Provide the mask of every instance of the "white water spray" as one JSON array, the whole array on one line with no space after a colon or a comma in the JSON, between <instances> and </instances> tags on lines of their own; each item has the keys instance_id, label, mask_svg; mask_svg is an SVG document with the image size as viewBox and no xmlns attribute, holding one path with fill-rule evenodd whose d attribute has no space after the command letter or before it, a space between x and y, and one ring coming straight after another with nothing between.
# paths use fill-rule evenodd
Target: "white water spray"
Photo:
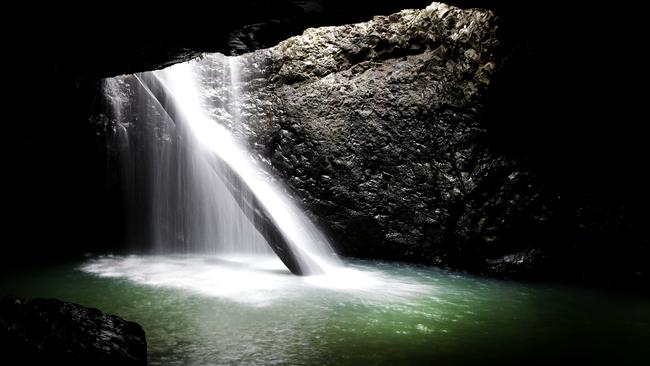
<instances>
[{"instance_id":1,"label":"white water spray","mask_svg":"<svg viewBox=\"0 0 650 366\"><path fill-rule=\"evenodd\" d=\"M154 146L151 161L152 178L149 183L153 185L152 214L153 240L158 253L177 253L179 246L172 244L178 241L184 243L179 247L186 253L219 253L270 254L264 239L257 231L243 210L250 209L237 204L230 191L224 186L223 175L236 173L259 202L271 216L272 220L284 237L304 274L331 273L341 267L341 263L326 238L291 200L281 187L256 161L243 144L238 143L230 131L219 123L208 117L197 75L200 67L207 67L199 61L186 62L150 74L165 86L184 122L176 121L175 132L181 141L176 148ZM222 72L229 72L229 123L240 124L240 70L238 58L224 57L226 64ZM220 169L218 164L214 164L215 154L233 170ZM150 118L152 113L146 112L145 119ZM244 195L246 190L235 189ZM212 77L226 77L212 73Z\"/></svg>"}]
</instances>

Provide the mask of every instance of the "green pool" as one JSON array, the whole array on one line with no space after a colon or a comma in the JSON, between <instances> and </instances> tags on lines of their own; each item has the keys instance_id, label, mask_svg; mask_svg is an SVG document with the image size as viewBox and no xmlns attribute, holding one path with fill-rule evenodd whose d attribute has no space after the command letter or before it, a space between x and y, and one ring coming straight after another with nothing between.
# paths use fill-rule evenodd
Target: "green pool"
<instances>
[{"instance_id":1,"label":"green pool","mask_svg":"<svg viewBox=\"0 0 650 366\"><path fill-rule=\"evenodd\" d=\"M0 292L26 297L54 297L101 309L141 324L147 333L150 365L413 365L552 364L572 362L649 365L650 361L650 298L640 295L553 284L534 284L486 279L419 266L367 261L346 261L347 267L331 276L302 278L290 275L277 260L270 258L175 256L106 256L86 258L83 262L28 269L1 279Z\"/></svg>"}]
</instances>

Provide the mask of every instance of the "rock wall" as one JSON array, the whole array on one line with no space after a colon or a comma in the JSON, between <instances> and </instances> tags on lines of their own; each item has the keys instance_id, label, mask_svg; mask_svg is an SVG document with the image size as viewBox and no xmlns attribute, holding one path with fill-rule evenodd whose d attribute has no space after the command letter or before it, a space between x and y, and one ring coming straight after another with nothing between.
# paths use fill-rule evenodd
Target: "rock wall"
<instances>
[{"instance_id":1,"label":"rock wall","mask_svg":"<svg viewBox=\"0 0 650 366\"><path fill-rule=\"evenodd\" d=\"M499 62L499 30L497 17L490 11L461 9L435 3L423 10L407 10L388 16L375 17L371 22L345 26L309 29L301 36L291 38L270 49L243 56L240 60L244 82L242 126L234 126L284 178L317 219L334 237L344 253L349 255L467 266L473 262L505 254L501 243L507 230L535 198L535 192L524 189L528 175L513 162L492 153L479 143L484 132L480 125L482 106Z\"/></svg>"},{"instance_id":2,"label":"rock wall","mask_svg":"<svg viewBox=\"0 0 650 366\"><path fill-rule=\"evenodd\" d=\"M582 273L576 261L587 243L575 244L592 233L586 233L579 212L594 212L566 199L548 186L519 159L495 151L486 127L500 123L487 107L505 61L499 20L492 11L473 9L464 10L436 3L422 10L407 10L360 24L310 29L269 49L261 50L230 60L214 54L206 58L210 70L240 68L240 80L235 80L240 100L234 104L226 81L205 77L211 89L211 105L224 105L212 114L249 142L262 159L284 179L316 221L334 238L343 254L367 258L380 258L443 265L495 275L549 278L549 274L564 276L563 272Z\"/></svg>"},{"instance_id":3,"label":"rock wall","mask_svg":"<svg viewBox=\"0 0 650 366\"><path fill-rule=\"evenodd\" d=\"M464 205L465 196L479 185L486 172L479 160L493 160L473 142L481 132L476 117L480 102L496 66L498 43L496 20L492 13L475 10L464 11L435 3L425 11L406 11L386 17L378 17L368 23L343 27L312 29L302 36L287 40L271 50L271 67L281 108L272 115L278 115L278 131L266 129L257 136L260 145L264 144L274 166L289 179L289 185L300 193L306 204L334 234L345 252L353 255L436 262L441 260L439 246L461 247L456 239L458 222L466 212ZM258 122L255 126L258 131L264 124Z\"/></svg>"}]
</instances>

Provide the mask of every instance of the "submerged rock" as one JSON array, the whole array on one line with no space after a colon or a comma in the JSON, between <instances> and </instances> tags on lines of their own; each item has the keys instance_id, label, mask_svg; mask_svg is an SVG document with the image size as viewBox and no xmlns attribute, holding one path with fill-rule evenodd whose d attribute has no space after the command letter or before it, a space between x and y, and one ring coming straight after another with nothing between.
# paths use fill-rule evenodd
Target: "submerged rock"
<instances>
[{"instance_id":1,"label":"submerged rock","mask_svg":"<svg viewBox=\"0 0 650 366\"><path fill-rule=\"evenodd\" d=\"M11 296L6 296L0 300L0 342L4 351L3 360L15 360L16 364L104 365L147 365L147 346L143 329L136 323L127 321L117 316L105 314L99 310L53 299L40 299L26 300Z\"/></svg>"}]
</instances>

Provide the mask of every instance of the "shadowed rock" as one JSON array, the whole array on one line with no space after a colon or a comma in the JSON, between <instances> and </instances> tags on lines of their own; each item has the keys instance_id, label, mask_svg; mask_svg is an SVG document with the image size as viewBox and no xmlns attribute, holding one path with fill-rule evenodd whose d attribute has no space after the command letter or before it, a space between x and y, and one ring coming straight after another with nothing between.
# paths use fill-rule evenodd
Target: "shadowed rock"
<instances>
[{"instance_id":1,"label":"shadowed rock","mask_svg":"<svg viewBox=\"0 0 650 366\"><path fill-rule=\"evenodd\" d=\"M4 360L13 360L18 364L97 365L147 365L147 345L144 332L140 325L113 315L108 315L96 309L54 299L40 299L26 300L11 296L0 299L0 342L2 346Z\"/></svg>"}]
</instances>

